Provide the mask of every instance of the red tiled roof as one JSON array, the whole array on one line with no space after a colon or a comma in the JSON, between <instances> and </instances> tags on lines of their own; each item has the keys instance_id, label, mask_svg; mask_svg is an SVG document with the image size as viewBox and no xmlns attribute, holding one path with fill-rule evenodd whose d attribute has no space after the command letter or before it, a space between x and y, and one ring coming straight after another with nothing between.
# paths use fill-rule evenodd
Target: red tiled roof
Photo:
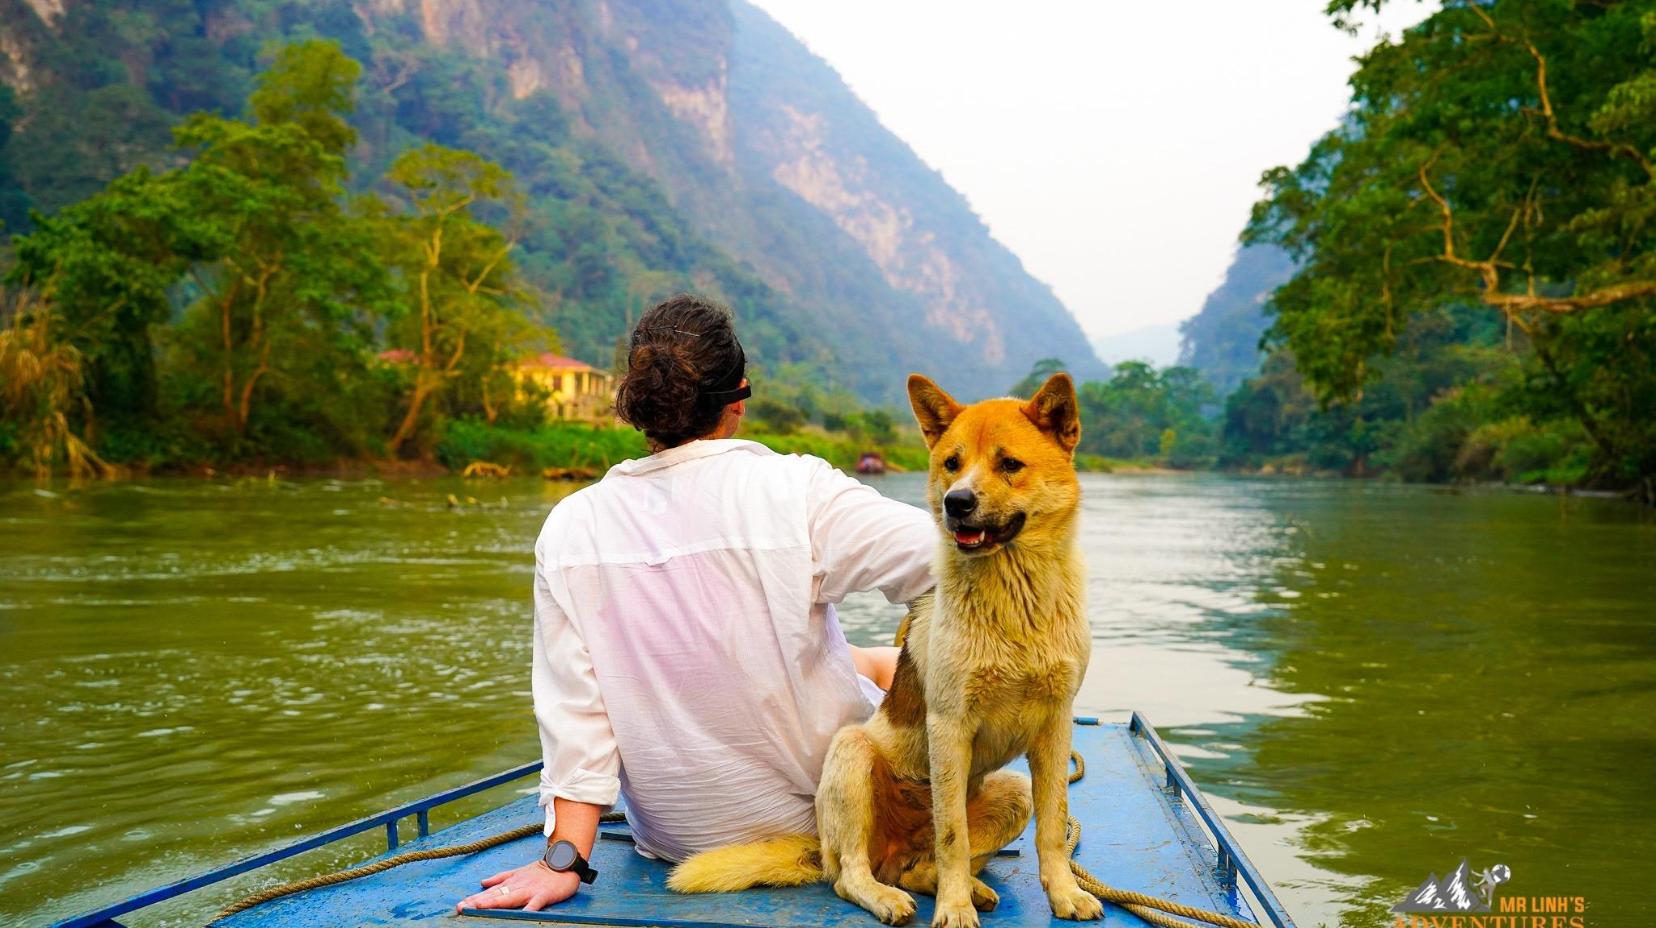
<instances>
[{"instance_id":1,"label":"red tiled roof","mask_svg":"<svg viewBox=\"0 0 1656 928\"><path fill-rule=\"evenodd\" d=\"M378 360L388 363L397 364L411 363L417 360L417 356L414 351L404 348L393 348L382 352L377 355Z\"/></svg>"},{"instance_id":2,"label":"red tiled roof","mask_svg":"<svg viewBox=\"0 0 1656 928\"><path fill-rule=\"evenodd\" d=\"M524 362L524 367L535 367L581 370L592 370L591 365L576 359L547 352L538 355Z\"/></svg>"}]
</instances>

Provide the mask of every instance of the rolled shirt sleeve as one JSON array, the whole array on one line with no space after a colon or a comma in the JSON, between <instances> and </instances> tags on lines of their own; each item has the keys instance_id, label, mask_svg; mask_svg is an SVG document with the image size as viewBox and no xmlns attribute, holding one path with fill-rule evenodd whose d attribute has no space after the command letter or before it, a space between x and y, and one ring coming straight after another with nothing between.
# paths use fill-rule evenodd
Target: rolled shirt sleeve
<instances>
[{"instance_id":1,"label":"rolled shirt sleeve","mask_svg":"<svg viewBox=\"0 0 1656 928\"><path fill-rule=\"evenodd\" d=\"M810 459L814 465L807 499L810 536L818 583L817 602L838 604L848 593L878 590L892 603L907 603L933 586L932 565L940 537L930 512L889 498L819 459Z\"/></svg>"},{"instance_id":2,"label":"rolled shirt sleeve","mask_svg":"<svg viewBox=\"0 0 1656 928\"><path fill-rule=\"evenodd\" d=\"M556 603L541 565L537 563L535 586L535 623L533 639L532 695L543 754L539 799L546 813L545 833L551 835L556 824L554 797L608 807L615 805L619 794L620 755L586 644L564 610Z\"/></svg>"}]
</instances>

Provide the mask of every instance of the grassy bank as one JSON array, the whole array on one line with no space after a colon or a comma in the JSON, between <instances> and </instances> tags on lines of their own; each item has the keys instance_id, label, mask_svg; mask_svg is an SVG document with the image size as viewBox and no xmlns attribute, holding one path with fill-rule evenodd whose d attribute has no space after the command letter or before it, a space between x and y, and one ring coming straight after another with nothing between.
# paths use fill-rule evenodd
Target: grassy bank
<instances>
[{"instance_id":1,"label":"grassy bank","mask_svg":"<svg viewBox=\"0 0 1656 928\"><path fill-rule=\"evenodd\" d=\"M506 428L474 420L459 420L449 423L435 449L438 460L451 470L460 471L477 460L512 468L514 473L537 473L550 468L585 470L600 474L618 461L645 456L650 452L641 433L626 427L603 427L571 422L551 423L530 429ZM863 452L877 451L894 470L924 470L928 455L918 440L875 445L848 435L811 427L784 434L756 431L739 435L783 453L809 454L819 457L844 470L852 471Z\"/></svg>"},{"instance_id":2,"label":"grassy bank","mask_svg":"<svg viewBox=\"0 0 1656 928\"><path fill-rule=\"evenodd\" d=\"M585 470L600 474L618 461L645 456L650 452L641 433L624 426L598 426L569 422L550 423L530 429L495 426L476 420L457 420L447 425L435 449L440 464L458 473L477 460L510 468L516 474L537 473L551 468ZM929 453L916 435L898 434L895 441L880 443L815 426L807 426L784 434L758 429L742 431L738 437L758 442L780 453L814 455L850 473L863 453L872 451L881 455L890 470L898 472L926 471ZM1097 455L1077 454L1076 467L1085 472L1133 472L1162 470L1152 460L1116 460Z\"/></svg>"},{"instance_id":3,"label":"grassy bank","mask_svg":"<svg viewBox=\"0 0 1656 928\"><path fill-rule=\"evenodd\" d=\"M468 419L449 422L434 449L438 460L451 470L458 472L474 462L482 461L510 468L517 473L539 472L548 468L573 468L590 470L600 474L619 461L645 456L649 452L642 434L629 428L599 427L573 422L550 423L533 428L513 428Z\"/></svg>"},{"instance_id":4,"label":"grassy bank","mask_svg":"<svg viewBox=\"0 0 1656 928\"><path fill-rule=\"evenodd\" d=\"M106 476L115 477L154 474L310 474L315 475L369 473L417 474L444 471L459 473L477 461L508 468L513 475L532 475L554 470L597 477L617 462L650 454L644 435L627 426L600 426L571 422L553 422L531 427L492 425L477 419L456 419L441 425L430 457L390 460L373 453L341 457L328 454L325 448L290 459L257 457L224 460L203 448L176 449L158 445L145 453L121 456ZM872 442L869 438L810 424L784 433L767 430L760 425L739 435L785 454L807 454L822 458L841 470L852 473L860 456L870 451L880 454L892 472L925 471L929 455L916 433L898 431L892 441ZM1077 454L1076 469L1087 472L1135 472L1158 469L1153 462L1118 460L1097 455ZM0 429L0 451L5 449L4 431ZM12 469L0 461L0 475Z\"/></svg>"}]
</instances>

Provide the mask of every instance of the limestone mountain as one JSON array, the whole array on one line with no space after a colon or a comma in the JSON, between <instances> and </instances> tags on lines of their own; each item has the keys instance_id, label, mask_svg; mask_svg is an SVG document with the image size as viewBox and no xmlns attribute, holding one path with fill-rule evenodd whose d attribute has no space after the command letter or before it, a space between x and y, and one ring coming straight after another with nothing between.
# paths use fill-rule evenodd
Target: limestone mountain
<instances>
[{"instance_id":1,"label":"limestone mountain","mask_svg":"<svg viewBox=\"0 0 1656 928\"><path fill-rule=\"evenodd\" d=\"M1286 252L1274 246L1239 247L1220 285L1207 297L1198 313L1179 324L1182 341L1179 364L1198 368L1221 396L1226 396L1244 380L1256 374L1264 357L1258 343L1271 322L1264 309L1272 293L1292 276L1295 264Z\"/></svg>"},{"instance_id":2,"label":"limestone mountain","mask_svg":"<svg viewBox=\"0 0 1656 928\"><path fill-rule=\"evenodd\" d=\"M528 194L531 221L519 261L570 354L608 366L617 340L643 305L673 289L709 290L733 304L765 370L812 377L880 402L898 401L905 372L924 369L966 397L986 395L1022 376L1040 357L1063 356L1080 377L1103 372L1075 321L1047 287L1031 277L947 183L889 131L828 66L762 11L741 0L375 0L308 3L291 0L0 0L0 218L14 231L27 226L27 209L50 211L86 196L123 170L172 160L167 128L193 110L236 112L269 42L319 36L335 40L365 67L353 120L361 137L354 158L373 167L424 139L475 151L512 169Z\"/></svg>"}]
</instances>

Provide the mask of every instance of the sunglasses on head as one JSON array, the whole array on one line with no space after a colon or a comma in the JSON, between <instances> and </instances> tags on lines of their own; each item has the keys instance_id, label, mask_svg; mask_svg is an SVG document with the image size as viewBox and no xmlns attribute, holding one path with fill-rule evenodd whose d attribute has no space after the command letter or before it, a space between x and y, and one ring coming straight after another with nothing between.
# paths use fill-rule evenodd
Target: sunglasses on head
<instances>
[{"instance_id":1,"label":"sunglasses on head","mask_svg":"<svg viewBox=\"0 0 1656 928\"><path fill-rule=\"evenodd\" d=\"M707 391L704 395L717 401L721 406L747 399L752 396L751 384L743 384L738 387L730 390L718 391Z\"/></svg>"}]
</instances>

